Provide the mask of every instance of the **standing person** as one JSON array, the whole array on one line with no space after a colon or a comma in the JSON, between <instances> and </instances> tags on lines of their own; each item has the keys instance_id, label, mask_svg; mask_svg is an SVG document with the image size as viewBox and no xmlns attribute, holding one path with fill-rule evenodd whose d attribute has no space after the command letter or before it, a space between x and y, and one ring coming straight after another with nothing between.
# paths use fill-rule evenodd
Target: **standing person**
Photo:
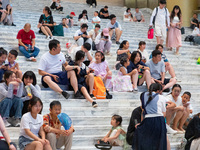
<instances>
[{"instance_id":1,"label":"standing person","mask_svg":"<svg viewBox=\"0 0 200 150\"><path fill-rule=\"evenodd\" d=\"M41 96L41 89L39 85L37 84L37 80L35 75L34 72L30 71L26 71L28 72L25 72L22 78L22 79L24 86L22 95L23 107L22 114L24 114L28 112L28 106L30 101L33 97L37 97L40 98Z\"/></svg>"},{"instance_id":2,"label":"standing person","mask_svg":"<svg viewBox=\"0 0 200 150\"><path fill-rule=\"evenodd\" d=\"M73 126L72 124L69 130L65 130L61 129L61 127L62 125L57 116L61 113L61 103L58 101L52 101L50 104L50 109L49 107L50 113L43 116L43 124L44 130L46 134L46 139L49 141L52 148L52 150L56 150L57 148L59 149L63 146L65 147L64 150L71 150L73 137L73 132L75 131Z\"/></svg>"},{"instance_id":3,"label":"standing person","mask_svg":"<svg viewBox=\"0 0 200 150\"><path fill-rule=\"evenodd\" d=\"M163 60L162 59L161 55L162 53L158 50L154 50L152 53L152 59L147 62L146 65L150 68L151 78L152 76L151 81L151 83L161 83L159 84L163 85L163 90L164 92L168 92L171 90L168 88L172 87L175 83L176 85L176 79L174 78L169 79L165 78L165 64Z\"/></svg>"},{"instance_id":4,"label":"standing person","mask_svg":"<svg viewBox=\"0 0 200 150\"><path fill-rule=\"evenodd\" d=\"M124 13L123 20L124 21L126 22L127 20L127 22L132 21L133 21L133 16L131 12L131 9L129 8L128 7Z\"/></svg>"},{"instance_id":5,"label":"standing person","mask_svg":"<svg viewBox=\"0 0 200 150\"><path fill-rule=\"evenodd\" d=\"M6 127L10 127L12 123L12 125L18 127L20 126L20 119L22 115L23 101L21 100L23 89L23 84L21 80L22 79L16 78L16 77L15 73L11 71L6 71L4 74L4 82L0 84L0 100L1 98L0 105L0 115L2 116L4 123ZM9 119L12 119L12 122L8 123ZM9 118L9 117L13 117L14 118Z\"/></svg>"},{"instance_id":6,"label":"standing person","mask_svg":"<svg viewBox=\"0 0 200 150\"><path fill-rule=\"evenodd\" d=\"M198 17L196 13L194 13L192 18L191 19L191 24L190 28L193 29L196 27L198 27L199 21L198 22Z\"/></svg>"},{"instance_id":7,"label":"standing person","mask_svg":"<svg viewBox=\"0 0 200 150\"><path fill-rule=\"evenodd\" d=\"M74 40L77 42L78 46L81 46L85 43L90 43L88 44L92 45L92 41L91 36L90 38L88 31L87 33L88 25L86 24L82 24L80 29L75 32L74 36Z\"/></svg>"},{"instance_id":8,"label":"standing person","mask_svg":"<svg viewBox=\"0 0 200 150\"><path fill-rule=\"evenodd\" d=\"M151 84L151 85L148 92L146 92L142 93L140 97L142 105L142 108L144 112L144 115L141 123L139 123L135 126L136 128L134 136L133 144L132 146L133 150L167 150L167 141L166 126L164 117L166 113L166 108L170 106L166 107L166 103L167 101L163 96L158 94L162 91L162 86L157 83L153 83L155 84Z\"/></svg>"},{"instance_id":9,"label":"standing person","mask_svg":"<svg viewBox=\"0 0 200 150\"><path fill-rule=\"evenodd\" d=\"M68 99L70 95L65 91L62 90L58 85L58 84L65 85L71 85L73 88L75 93L74 97L78 99L82 99L84 98L80 93L78 90L77 78L76 77L74 71L75 67L71 66L68 65L67 61L66 61L63 53L61 53L61 50L60 43L58 40L54 39L49 42L49 51L42 55L42 57L41 57L38 69L39 74L42 76L42 85L46 88L50 87L52 89L56 92L60 93L61 94L67 99ZM62 65L65 69L65 71L62 71Z\"/></svg>"},{"instance_id":10,"label":"standing person","mask_svg":"<svg viewBox=\"0 0 200 150\"><path fill-rule=\"evenodd\" d=\"M143 15L141 11L140 12L138 7L136 7L134 15L134 21L137 22L145 22L144 16Z\"/></svg>"},{"instance_id":11,"label":"standing person","mask_svg":"<svg viewBox=\"0 0 200 150\"><path fill-rule=\"evenodd\" d=\"M102 8L99 12L99 17L103 19L109 19L109 15L108 6L104 6L104 8Z\"/></svg>"},{"instance_id":12,"label":"standing person","mask_svg":"<svg viewBox=\"0 0 200 150\"><path fill-rule=\"evenodd\" d=\"M168 31L168 35L167 39L168 38L167 46L171 51L173 47L176 47L176 51L175 54L178 55L179 55L179 48L180 48L182 44L181 39L181 33L180 29L182 24L182 16L180 7L177 5L175 5L171 13L170 18L170 27Z\"/></svg>"},{"instance_id":13,"label":"standing person","mask_svg":"<svg viewBox=\"0 0 200 150\"><path fill-rule=\"evenodd\" d=\"M18 141L20 150L52 150L52 149L48 140L45 139L45 134L42 124L43 126L43 119L42 115L40 115L43 108L43 104L41 100L39 98L35 97L30 101L29 108L29 112L23 115L21 121L20 131L20 135Z\"/></svg>"},{"instance_id":14,"label":"standing person","mask_svg":"<svg viewBox=\"0 0 200 150\"><path fill-rule=\"evenodd\" d=\"M37 27L40 29L39 32L44 34L46 35L46 39L52 39L52 32L54 28L53 25L54 27L54 23L52 13L49 7L45 6L43 10L43 13L40 17L39 22Z\"/></svg>"},{"instance_id":15,"label":"standing person","mask_svg":"<svg viewBox=\"0 0 200 150\"><path fill-rule=\"evenodd\" d=\"M112 44L111 39L109 35L109 31L108 28L104 28L102 32L98 34L95 40L96 47L98 51L105 52L106 50L107 55L110 55L110 49Z\"/></svg>"},{"instance_id":16,"label":"standing person","mask_svg":"<svg viewBox=\"0 0 200 150\"><path fill-rule=\"evenodd\" d=\"M120 26L119 22L116 21L116 16L113 14L111 14L110 17L110 22L108 22L107 27L109 30L109 34L112 40L113 34L115 35L114 39L116 39L116 44L120 44L120 42L119 41L123 31L122 32L121 24Z\"/></svg>"},{"instance_id":17,"label":"standing person","mask_svg":"<svg viewBox=\"0 0 200 150\"><path fill-rule=\"evenodd\" d=\"M9 135L5 127L2 117L0 115L0 131L3 136L5 139L6 140L0 140L0 149L3 150L17 150L17 147L15 143L13 141L12 143Z\"/></svg>"},{"instance_id":18,"label":"standing person","mask_svg":"<svg viewBox=\"0 0 200 150\"><path fill-rule=\"evenodd\" d=\"M68 14L66 17L66 22L69 27L73 27L74 22L73 17L76 16L74 12L71 12L69 16Z\"/></svg>"},{"instance_id":19,"label":"standing person","mask_svg":"<svg viewBox=\"0 0 200 150\"><path fill-rule=\"evenodd\" d=\"M146 42L144 41L140 41L139 44L138 50L141 54L142 56L142 60L145 64L148 60L149 62L149 55L147 51L145 50L146 46Z\"/></svg>"},{"instance_id":20,"label":"standing person","mask_svg":"<svg viewBox=\"0 0 200 150\"><path fill-rule=\"evenodd\" d=\"M35 58L38 54L40 50L36 47L35 46L35 34L33 30L31 30L31 24L27 23L24 25L24 29L22 29L18 32L17 37L19 45L19 49L21 53L22 52L27 59L27 60L36 61L38 60Z\"/></svg>"},{"instance_id":21,"label":"standing person","mask_svg":"<svg viewBox=\"0 0 200 150\"><path fill-rule=\"evenodd\" d=\"M153 11L152 16L151 14L150 25L148 26L152 27L153 25L154 24L155 26L155 34L157 42L157 44L163 44L164 40L166 40L166 36L167 34L166 30L168 29L165 29L170 27L170 20L169 16L170 16L168 9L166 7L166 0L160 0L159 5L159 7L156 7ZM154 21L155 23L153 23L153 19ZM167 25L166 23L167 21Z\"/></svg>"}]
</instances>

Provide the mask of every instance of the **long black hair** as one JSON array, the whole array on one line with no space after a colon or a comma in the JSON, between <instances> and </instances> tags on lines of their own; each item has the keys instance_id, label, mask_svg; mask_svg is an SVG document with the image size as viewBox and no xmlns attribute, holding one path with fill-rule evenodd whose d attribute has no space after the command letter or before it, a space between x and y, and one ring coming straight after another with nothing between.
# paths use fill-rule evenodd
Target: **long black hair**
<instances>
[{"instance_id":1,"label":"long black hair","mask_svg":"<svg viewBox=\"0 0 200 150\"><path fill-rule=\"evenodd\" d=\"M52 15L52 13L49 7L47 6L44 7L45 11L47 11L50 16Z\"/></svg>"},{"instance_id":2,"label":"long black hair","mask_svg":"<svg viewBox=\"0 0 200 150\"><path fill-rule=\"evenodd\" d=\"M149 88L149 95L148 102L146 103L148 103L153 99L152 92L162 91L162 85L158 83L152 83Z\"/></svg>"},{"instance_id":3,"label":"long black hair","mask_svg":"<svg viewBox=\"0 0 200 150\"><path fill-rule=\"evenodd\" d=\"M129 41L125 40L123 41L122 41L119 47L119 49L123 48L125 46L123 45L127 45L125 44Z\"/></svg>"},{"instance_id":4,"label":"long black hair","mask_svg":"<svg viewBox=\"0 0 200 150\"><path fill-rule=\"evenodd\" d=\"M26 71L22 78L23 83L24 83L24 79L31 78L29 79L33 79L33 81L32 85L34 85L34 87L37 83L36 77L33 71Z\"/></svg>"},{"instance_id":5,"label":"long black hair","mask_svg":"<svg viewBox=\"0 0 200 150\"><path fill-rule=\"evenodd\" d=\"M179 6L177 5L175 5L171 13L170 18L172 21L175 16L175 9L178 9L179 11L177 15L180 20L181 16L181 10Z\"/></svg>"},{"instance_id":6,"label":"long black hair","mask_svg":"<svg viewBox=\"0 0 200 150\"><path fill-rule=\"evenodd\" d=\"M131 59L130 59L133 64L134 62L134 61L138 53L140 56L140 62L142 58L142 57L141 53L138 51L133 51L131 55Z\"/></svg>"}]
</instances>

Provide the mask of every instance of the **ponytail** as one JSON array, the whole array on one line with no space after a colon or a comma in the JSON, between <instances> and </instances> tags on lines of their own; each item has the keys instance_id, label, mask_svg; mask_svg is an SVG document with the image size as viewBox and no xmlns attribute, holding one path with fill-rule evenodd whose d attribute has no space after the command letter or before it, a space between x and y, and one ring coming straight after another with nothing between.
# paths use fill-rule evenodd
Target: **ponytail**
<instances>
[{"instance_id":1,"label":"ponytail","mask_svg":"<svg viewBox=\"0 0 200 150\"><path fill-rule=\"evenodd\" d=\"M163 90L162 89L162 85L158 83L154 83L150 85L149 90L149 97L147 103L148 103L153 99L152 92L155 92Z\"/></svg>"}]
</instances>

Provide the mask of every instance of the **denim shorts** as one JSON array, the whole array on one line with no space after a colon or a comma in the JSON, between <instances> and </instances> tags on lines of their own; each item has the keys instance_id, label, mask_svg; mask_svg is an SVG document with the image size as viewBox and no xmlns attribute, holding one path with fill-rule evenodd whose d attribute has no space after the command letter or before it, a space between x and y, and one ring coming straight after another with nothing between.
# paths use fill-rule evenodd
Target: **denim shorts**
<instances>
[{"instance_id":1,"label":"denim shorts","mask_svg":"<svg viewBox=\"0 0 200 150\"><path fill-rule=\"evenodd\" d=\"M20 136L18 142L18 143L20 150L24 150L26 146L34 141L34 140L29 139L23 136Z\"/></svg>"}]
</instances>

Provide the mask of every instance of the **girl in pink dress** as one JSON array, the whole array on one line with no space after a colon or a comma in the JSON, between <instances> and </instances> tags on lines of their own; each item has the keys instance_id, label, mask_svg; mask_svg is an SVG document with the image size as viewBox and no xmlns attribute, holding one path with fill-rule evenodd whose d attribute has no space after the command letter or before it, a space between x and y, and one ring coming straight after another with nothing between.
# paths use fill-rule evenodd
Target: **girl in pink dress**
<instances>
[{"instance_id":1,"label":"girl in pink dress","mask_svg":"<svg viewBox=\"0 0 200 150\"><path fill-rule=\"evenodd\" d=\"M105 61L105 57L103 53L101 51L98 51L95 53L95 57L96 61L92 63L88 66L90 70L90 71L94 71L94 75L97 76L101 77L101 78L104 82L106 88L108 89L112 88L112 83L111 81L112 77L112 73L109 69L107 61Z\"/></svg>"},{"instance_id":2,"label":"girl in pink dress","mask_svg":"<svg viewBox=\"0 0 200 150\"><path fill-rule=\"evenodd\" d=\"M133 86L131 82L131 76L133 72L128 73L127 70L127 65L128 67L130 63L128 58L127 57L123 57L122 59L121 57L120 63L122 66L119 70L119 71L114 81L113 82L113 91L116 92L116 91L121 92L133 91Z\"/></svg>"},{"instance_id":3,"label":"girl in pink dress","mask_svg":"<svg viewBox=\"0 0 200 150\"><path fill-rule=\"evenodd\" d=\"M168 40L167 47L170 48L171 51L173 47L176 47L176 50L175 54L178 55L179 55L179 49L181 46L182 45L181 40L181 32L180 30L182 22L182 16L180 7L177 5L175 5L171 13L170 18L170 28L168 32Z\"/></svg>"}]
</instances>

